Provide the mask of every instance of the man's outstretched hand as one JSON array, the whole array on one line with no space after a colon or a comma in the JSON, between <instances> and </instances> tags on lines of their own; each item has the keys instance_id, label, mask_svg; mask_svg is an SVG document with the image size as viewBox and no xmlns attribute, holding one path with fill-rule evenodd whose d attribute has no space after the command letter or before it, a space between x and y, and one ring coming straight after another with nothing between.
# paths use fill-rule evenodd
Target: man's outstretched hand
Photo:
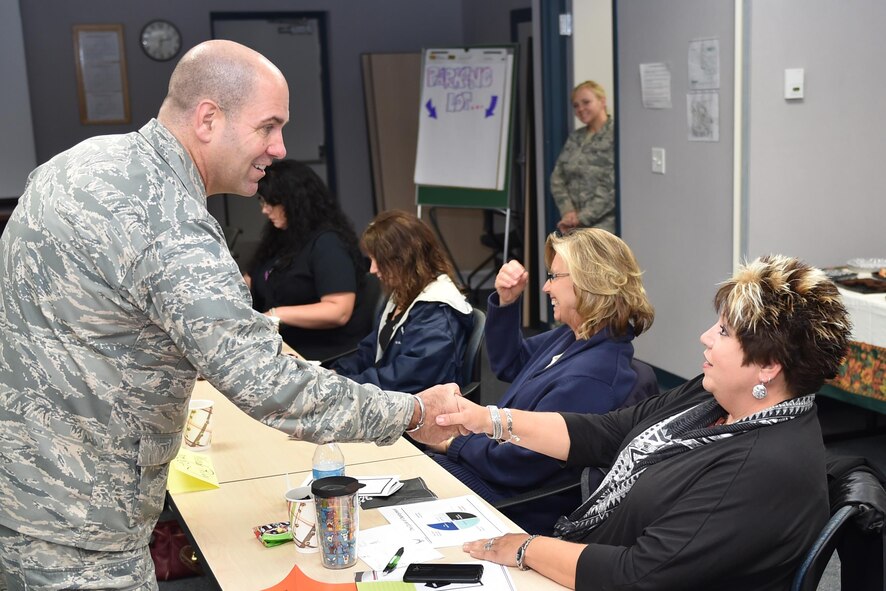
<instances>
[{"instance_id":1,"label":"man's outstretched hand","mask_svg":"<svg viewBox=\"0 0 886 591\"><path fill-rule=\"evenodd\" d=\"M425 407L424 422L422 428L410 434L412 438L422 443L431 444L437 444L459 433L457 427L443 426L438 425L436 419L438 415L459 412L459 401L463 401L458 384L451 383L431 387L417 394L423 400Z\"/></svg>"}]
</instances>

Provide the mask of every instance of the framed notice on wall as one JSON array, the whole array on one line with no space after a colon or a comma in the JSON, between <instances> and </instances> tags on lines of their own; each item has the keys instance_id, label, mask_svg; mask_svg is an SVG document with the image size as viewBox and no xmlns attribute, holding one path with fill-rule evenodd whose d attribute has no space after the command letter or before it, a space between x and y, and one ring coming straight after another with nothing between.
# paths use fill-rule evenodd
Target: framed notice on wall
<instances>
[{"instance_id":1,"label":"framed notice on wall","mask_svg":"<svg viewBox=\"0 0 886 591\"><path fill-rule=\"evenodd\" d=\"M119 24L104 24L100 25L74 25L73 30L73 38L81 124L130 124L130 112L125 57L123 46L123 26Z\"/></svg>"}]
</instances>

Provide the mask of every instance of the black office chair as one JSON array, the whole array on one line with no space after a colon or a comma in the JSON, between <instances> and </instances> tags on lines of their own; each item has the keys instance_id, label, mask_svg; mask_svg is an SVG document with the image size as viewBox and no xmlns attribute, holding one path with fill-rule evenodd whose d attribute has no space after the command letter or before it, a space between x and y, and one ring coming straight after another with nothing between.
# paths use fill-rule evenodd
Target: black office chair
<instances>
[{"instance_id":1,"label":"black office chair","mask_svg":"<svg viewBox=\"0 0 886 591\"><path fill-rule=\"evenodd\" d=\"M373 302L370 326L374 323L375 319L380 315L387 301L387 296L384 291L379 279L375 274L367 272L365 278L366 284L364 288L364 297L368 300Z\"/></svg>"},{"instance_id":2,"label":"black office chair","mask_svg":"<svg viewBox=\"0 0 886 591\"><path fill-rule=\"evenodd\" d=\"M475 307L473 311L474 325L468 339L462 369L462 381L464 385L461 389L462 395L473 402L479 403L480 395L481 370L482 368L481 357L485 335L485 329L486 313Z\"/></svg>"},{"instance_id":3,"label":"black office chair","mask_svg":"<svg viewBox=\"0 0 886 591\"><path fill-rule=\"evenodd\" d=\"M387 297L377 276L367 271L365 278L365 283L357 296L364 300L370 305L360 305L355 312L362 316L357 320L363 327L365 334L372 332L375 321L381 313L387 300ZM325 358L321 360L321 366L328 369L335 361L356 351L356 346Z\"/></svg>"},{"instance_id":4,"label":"black office chair","mask_svg":"<svg viewBox=\"0 0 886 591\"><path fill-rule=\"evenodd\" d=\"M882 483L875 474L864 468L857 468L847 472L831 482L829 491L832 515L806 555L793 580L791 591L815 591L835 549L839 554L841 562L841 588L856 591L882 591L886 582L886 529L883 524L886 513L886 493Z\"/></svg>"},{"instance_id":5,"label":"black office chair","mask_svg":"<svg viewBox=\"0 0 886 591\"><path fill-rule=\"evenodd\" d=\"M590 495L599 485L605 475L605 471L601 468L593 467L586 467L578 478L557 483L511 497L493 502L492 505L498 509L502 509L548 497L580 487L582 491L582 499L587 499ZM649 364L634 358L630 364L637 374L638 378L637 382L620 408L632 406L660 392L658 381L653 368ZM576 507L564 507L564 514L567 514Z\"/></svg>"}]
</instances>

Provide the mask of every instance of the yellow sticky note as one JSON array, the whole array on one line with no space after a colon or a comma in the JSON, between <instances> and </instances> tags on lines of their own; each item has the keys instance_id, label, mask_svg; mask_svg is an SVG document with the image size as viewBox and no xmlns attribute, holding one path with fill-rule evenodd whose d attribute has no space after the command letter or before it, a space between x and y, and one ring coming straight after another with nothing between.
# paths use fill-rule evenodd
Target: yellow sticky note
<instances>
[{"instance_id":1,"label":"yellow sticky note","mask_svg":"<svg viewBox=\"0 0 886 591\"><path fill-rule=\"evenodd\" d=\"M170 465L167 488L172 493L187 492L219 488L218 478L211 460L209 456L194 452L182 448Z\"/></svg>"}]
</instances>

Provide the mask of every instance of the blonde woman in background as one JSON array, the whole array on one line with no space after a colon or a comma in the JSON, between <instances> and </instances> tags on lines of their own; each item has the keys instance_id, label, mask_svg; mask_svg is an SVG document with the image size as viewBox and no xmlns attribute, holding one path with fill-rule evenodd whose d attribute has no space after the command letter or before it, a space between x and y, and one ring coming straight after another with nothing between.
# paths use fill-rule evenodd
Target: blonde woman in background
<instances>
[{"instance_id":1,"label":"blonde woman in background","mask_svg":"<svg viewBox=\"0 0 886 591\"><path fill-rule=\"evenodd\" d=\"M585 81L575 87L572 93L572 103L576 118L584 125L570 134L561 151L550 179L551 192L561 215L556 229L564 232L576 227L599 227L615 234L614 148L614 127L612 118L607 114L606 93L602 86L593 81Z\"/></svg>"}]
</instances>

